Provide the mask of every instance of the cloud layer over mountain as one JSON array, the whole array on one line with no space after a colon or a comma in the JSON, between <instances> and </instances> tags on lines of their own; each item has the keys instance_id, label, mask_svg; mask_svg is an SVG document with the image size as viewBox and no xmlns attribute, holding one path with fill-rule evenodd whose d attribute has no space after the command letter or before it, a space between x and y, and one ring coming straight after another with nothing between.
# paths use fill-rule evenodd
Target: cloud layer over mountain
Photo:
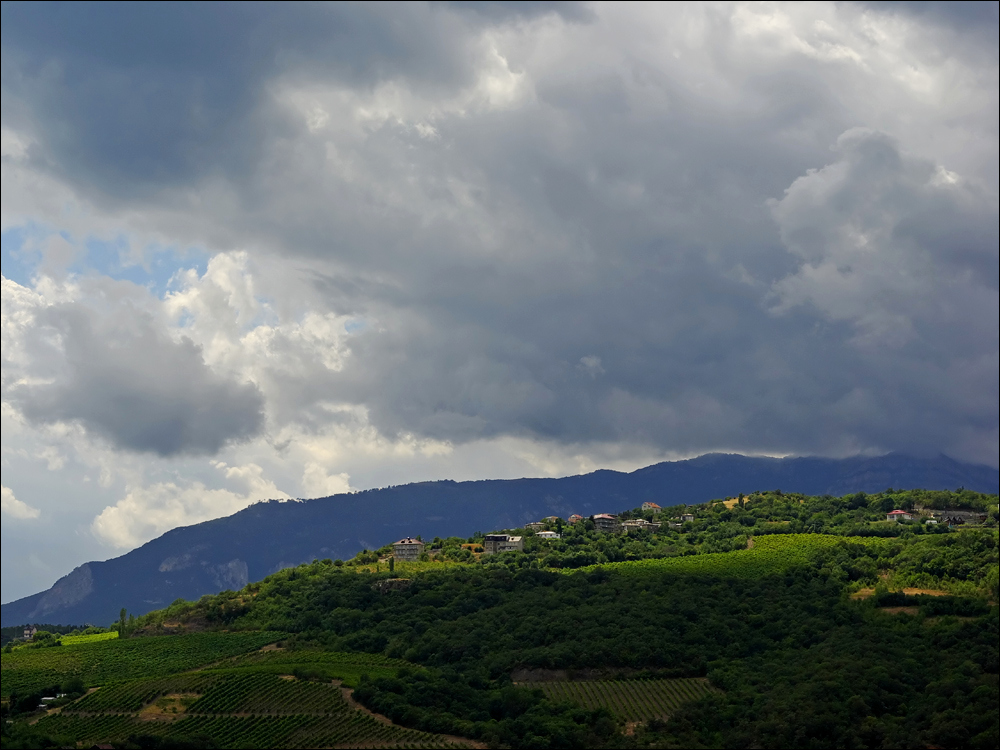
<instances>
[{"instance_id":1,"label":"cloud layer over mountain","mask_svg":"<svg viewBox=\"0 0 1000 750\"><path fill-rule=\"evenodd\" d=\"M998 52L996 4L767 4L51 5L3 4L3 599L35 591L107 545L128 547L176 525L224 514L263 497L310 496L426 478L558 474L717 451L838 455L899 450L998 464ZM66 540L60 552L38 557L40 539Z\"/></svg>"}]
</instances>

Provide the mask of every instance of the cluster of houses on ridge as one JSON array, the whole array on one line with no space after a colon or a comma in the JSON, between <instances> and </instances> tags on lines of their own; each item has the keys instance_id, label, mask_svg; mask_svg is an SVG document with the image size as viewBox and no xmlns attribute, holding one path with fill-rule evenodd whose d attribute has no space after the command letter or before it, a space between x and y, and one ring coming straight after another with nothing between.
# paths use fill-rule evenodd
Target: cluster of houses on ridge
<instances>
[{"instance_id":1,"label":"cluster of houses on ridge","mask_svg":"<svg viewBox=\"0 0 1000 750\"><path fill-rule=\"evenodd\" d=\"M642 518L623 521L613 514L601 513L589 517L597 531L608 533L623 533L627 534L642 530L653 532L661 529L662 523L648 521ZM482 541L483 555L491 555L509 551L524 551L524 537L500 533L486 534ZM398 561L418 561L426 545L419 539L407 537L393 543L393 558ZM545 527L561 526L562 518L555 516L548 516L539 521L525 524L524 528L533 531L536 538L547 540L561 539L561 534ZM694 514L682 514L680 522L672 521L668 523L670 527L678 528L685 522L694 520ZM642 510L658 513L663 509L657 503L647 502L642 504ZM568 523L573 524L588 520L583 516L574 514L569 516Z\"/></svg>"},{"instance_id":2,"label":"cluster of houses on ridge","mask_svg":"<svg viewBox=\"0 0 1000 750\"><path fill-rule=\"evenodd\" d=\"M986 520L987 514L965 509L947 509L939 511L918 508L913 511L898 509L887 512L885 520L894 522L920 520L927 524L943 523L952 526L981 523ZM633 533L641 530L655 532L661 528L662 523L641 518L624 520L613 514L599 513L589 517L597 531L607 533ZM492 555L510 551L524 551L524 537L501 533L486 534L482 542L482 555ZM418 561L426 546L421 540L408 537L393 543L393 558L400 561ZM524 528L533 531L536 538L549 540L560 539L561 533L550 530L554 526L561 529L562 519L555 516L549 516L539 521L525 524ZM678 518L667 521L669 528L680 528L686 522L694 522L695 514L685 513ZM642 511L650 511L657 514L663 510L657 503L647 502L641 506ZM569 524L575 524L588 519L580 515L574 514L567 519Z\"/></svg>"},{"instance_id":3,"label":"cluster of houses on ridge","mask_svg":"<svg viewBox=\"0 0 1000 750\"><path fill-rule=\"evenodd\" d=\"M987 518L987 514L971 510L957 509L946 509L938 511L933 511L921 508L911 510L896 509L886 513L886 520L896 522L904 521L921 520L926 524L936 525L934 524L944 523L952 527L968 524L974 524L983 523Z\"/></svg>"}]
</instances>

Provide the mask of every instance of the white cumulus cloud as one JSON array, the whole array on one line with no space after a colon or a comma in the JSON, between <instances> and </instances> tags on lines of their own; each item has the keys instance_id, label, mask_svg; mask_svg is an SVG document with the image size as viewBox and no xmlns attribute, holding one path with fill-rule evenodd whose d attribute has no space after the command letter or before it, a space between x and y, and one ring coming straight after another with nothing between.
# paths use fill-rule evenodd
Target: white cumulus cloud
<instances>
[{"instance_id":1,"label":"white cumulus cloud","mask_svg":"<svg viewBox=\"0 0 1000 750\"><path fill-rule=\"evenodd\" d=\"M35 508L16 498L12 490L6 486L0 486L0 508L3 514L15 519L31 519L38 518L40 514L39 509Z\"/></svg>"}]
</instances>

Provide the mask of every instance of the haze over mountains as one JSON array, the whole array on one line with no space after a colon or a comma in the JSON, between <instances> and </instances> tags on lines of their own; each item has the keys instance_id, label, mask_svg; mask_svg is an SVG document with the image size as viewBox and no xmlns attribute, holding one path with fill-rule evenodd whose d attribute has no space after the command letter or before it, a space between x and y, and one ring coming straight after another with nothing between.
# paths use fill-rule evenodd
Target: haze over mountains
<instances>
[{"instance_id":1,"label":"haze over mountains","mask_svg":"<svg viewBox=\"0 0 1000 750\"><path fill-rule=\"evenodd\" d=\"M119 558L84 564L57 581L49 590L2 605L3 626L32 622L105 624L116 618L121 606L138 615L164 606L178 598L193 599L225 589L235 589L283 568L318 558L349 558L363 548L376 548L405 535L448 536L515 527L549 514L620 512L650 500L664 506L703 502L715 498L770 489L828 495L880 491L887 488L966 489L995 493L1000 485L1000 471L989 467L963 463L944 457L924 459L895 454L872 458L756 458L737 455L711 454L690 460L660 463L629 473L604 470L566 478L424 482L303 501L259 503L231 516L172 530Z\"/></svg>"}]
</instances>

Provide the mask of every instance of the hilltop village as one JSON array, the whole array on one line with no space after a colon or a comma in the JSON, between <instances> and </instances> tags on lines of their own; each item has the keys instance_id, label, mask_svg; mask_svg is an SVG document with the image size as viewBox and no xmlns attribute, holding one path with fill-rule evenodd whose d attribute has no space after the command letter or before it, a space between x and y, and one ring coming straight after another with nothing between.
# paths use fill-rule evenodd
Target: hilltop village
<instances>
[{"instance_id":1,"label":"hilltop village","mask_svg":"<svg viewBox=\"0 0 1000 750\"><path fill-rule=\"evenodd\" d=\"M663 530L680 533L698 531L698 520L710 523L738 519L744 531L752 531L759 522L788 525L787 509L782 507L779 520L770 520L776 503L780 506L804 503L804 496L779 492L759 493L716 501L700 506L681 505L664 508L653 502L646 502L638 509L617 514L600 513L585 517L574 513L565 520L558 516L548 516L518 528L476 535L459 546L477 559L507 552L524 552L526 539L536 542L554 542L562 539L567 529L604 535L621 535L647 539ZM854 520L864 525L868 535L894 536L919 524L926 531L981 524L987 521L989 514L980 508L933 507L941 502L922 504L911 499L880 495L875 502L860 503L869 499L863 492L856 495ZM403 562L429 561L443 554L457 539L442 540L439 536L428 542L417 536L403 538L377 551L378 561L391 560ZM792 529L764 525L760 533L786 533Z\"/></svg>"}]
</instances>

